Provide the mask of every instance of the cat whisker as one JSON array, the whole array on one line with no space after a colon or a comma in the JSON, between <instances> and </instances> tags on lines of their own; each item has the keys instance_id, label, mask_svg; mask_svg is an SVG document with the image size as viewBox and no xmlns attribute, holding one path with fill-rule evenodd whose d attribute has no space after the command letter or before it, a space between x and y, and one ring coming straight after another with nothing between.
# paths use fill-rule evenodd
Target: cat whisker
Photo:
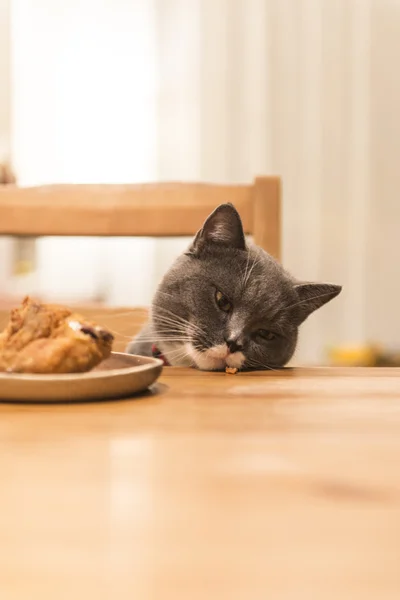
<instances>
[{"instance_id":1,"label":"cat whisker","mask_svg":"<svg viewBox=\"0 0 400 600\"><path fill-rule=\"evenodd\" d=\"M169 327L173 327L177 330L186 332L189 328L191 330L195 328L190 327L192 326L185 325L169 317L165 317L164 315L158 316L154 315L152 321L159 327L163 327L167 328Z\"/></svg>"},{"instance_id":2,"label":"cat whisker","mask_svg":"<svg viewBox=\"0 0 400 600\"><path fill-rule=\"evenodd\" d=\"M200 334L195 330L189 329L177 328L175 324L162 323L163 327L159 327L159 324L156 320L155 324L154 331L153 335L156 336L161 335L165 335L174 336L174 335L187 338L189 340L195 336L197 336Z\"/></svg>"},{"instance_id":3,"label":"cat whisker","mask_svg":"<svg viewBox=\"0 0 400 600\"><path fill-rule=\"evenodd\" d=\"M167 357L170 361L171 359L175 361L177 360L181 360L185 358L190 358L191 362L193 362L192 358L188 352L184 346L183 348L179 348L170 352L169 351Z\"/></svg>"},{"instance_id":4,"label":"cat whisker","mask_svg":"<svg viewBox=\"0 0 400 600\"><path fill-rule=\"evenodd\" d=\"M207 336L205 332L199 331L190 327L187 327L181 330L179 329L175 330L176 331L179 332L180 330L180 335L183 337L188 337L191 341L193 338L206 339ZM158 330L162 333L164 330L165 334L167 331L171 331L169 328L168 330L168 326L167 324L167 328ZM174 330L173 328L172 330L173 332ZM170 326L173 327L173 325Z\"/></svg>"},{"instance_id":5,"label":"cat whisker","mask_svg":"<svg viewBox=\"0 0 400 600\"><path fill-rule=\"evenodd\" d=\"M203 333L205 332L198 326L183 318L173 314L173 318L164 315L160 315L154 316L153 314L153 319L156 319L162 322L167 322L174 323L181 327L185 327L192 330L196 330ZM158 310L166 310L159 307Z\"/></svg>"},{"instance_id":6,"label":"cat whisker","mask_svg":"<svg viewBox=\"0 0 400 600\"><path fill-rule=\"evenodd\" d=\"M279 370L272 367L260 361L253 359L249 359L251 360L246 360L245 365L249 367L250 368L254 368L256 369L261 367L262 369L274 371L274 372L278 372Z\"/></svg>"},{"instance_id":7,"label":"cat whisker","mask_svg":"<svg viewBox=\"0 0 400 600\"><path fill-rule=\"evenodd\" d=\"M191 336L190 332L182 331L178 331L171 328L172 329L166 329L160 330L156 328L154 328L154 329L149 336L150 337L171 337L183 337L190 340Z\"/></svg>"},{"instance_id":8,"label":"cat whisker","mask_svg":"<svg viewBox=\"0 0 400 600\"><path fill-rule=\"evenodd\" d=\"M164 315L159 315L153 314L152 317L154 321L158 321L162 324L163 323L171 323L181 328L186 327L189 325L187 323L183 323L177 319ZM190 327L192 325L188 322Z\"/></svg>"},{"instance_id":9,"label":"cat whisker","mask_svg":"<svg viewBox=\"0 0 400 600\"><path fill-rule=\"evenodd\" d=\"M107 327L107 331L108 331L113 334L113 335L123 339L130 340L132 340L132 337L136 334L132 334L130 335L124 334L116 330L112 329L109 327Z\"/></svg>"},{"instance_id":10,"label":"cat whisker","mask_svg":"<svg viewBox=\"0 0 400 600\"><path fill-rule=\"evenodd\" d=\"M165 328L160 330L156 329L152 338L157 340L159 339L158 335L164 334L164 336L176 335L172 341L177 341L179 337L181 341L191 342L189 343L195 344L196 340L201 343L207 339L207 336L194 330L194 331L189 330L183 331Z\"/></svg>"},{"instance_id":11,"label":"cat whisker","mask_svg":"<svg viewBox=\"0 0 400 600\"><path fill-rule=\"evenodd\" d=\"M157 340L168 341L177 341L178 339L182 341L191 341L191 336L186 332L178 330L176 332L178 336L174 336L174 330L168 330L160 331L161 335L160 337L157 337ZM124 334L107 326L107 330L114 335L119 337L121 339L125 339L130 341L138 336L139 332L135 334L133 333L130 335ZM141 341L147 342L154 341L154 335L150 337L140 337Z\"/></svg>"},{"instance_id":12,"label":"cat whisker","mask_svg":"<svg viewBox=\"0 0 400 600\"><path fill-rule=\"evenodd\" d=\"M181 354L183 356L181 357L188 356L189 356L189 354L185 347L186 346L184 346L168 352L168 357L172 357L176 358L180 357Z\"/></svg>"},{"instance_id":13,"label":"cat whisker","mask_svg":"<svg viewBox=\"0 0 400 600\"><path fill-rule=\"evenodd\" d=\"M193 337L191 332L186 331L171 325L165 327L156 328L152 327L150 331L144 332L143 339L146 338L151 339L158 338L180 338L184 339L189 340Z\"/></svg>"},{"instance_id":14,"label":"cat whisker","mask_svg":"<svg viewBox=\"0 0 400 600\"><path fill-rule=\"evenodd\" d=\"M107 317L111 316L114 318L124 317L129 316L136 313L138 309L132 309L128 311L124 311L113 313L111 313L108 315L105 313L94 315L90 317L91 320L95 320L104 318L106 315Z\"/></svg>"},{"instance_id":15,"label":"cat whisker","mask_svg":"<svg viewBox=\"0 0 400 600\"><path fill-rule=\"evenodd\" d=\"M138 341L146 343L153 342L151 343L168 342L190 342L191 340L190 338L172 337L163 337L153 336L148 338L144 338L142 337L138 338Z\"/></svg>"},{"instance_id":16,"label":"cat whisker","mask_svg":"<svg viewBox=\"0 0 400 600\"><path fill-rule=\"evenodd\" d=\"M164 312L168 314L173 318L180 322L181 324L195 329L204 334L206 333L202 328L195 324L180 316L179 316L172 312L160 306L155 304L156 305L153 305L156 309L162 312ZM153 313L153 318L158 318L158 317L167 319L169 317L164 317L161 315L154 315Z\"/></svg>"}]
</instances>

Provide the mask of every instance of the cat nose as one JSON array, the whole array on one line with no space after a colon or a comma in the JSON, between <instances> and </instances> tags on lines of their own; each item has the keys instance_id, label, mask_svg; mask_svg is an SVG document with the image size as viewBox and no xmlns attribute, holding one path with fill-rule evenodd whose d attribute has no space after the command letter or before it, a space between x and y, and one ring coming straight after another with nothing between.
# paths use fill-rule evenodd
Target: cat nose
<instances>
[{"instance_id":1,"label":"cat nose","mask_svg":"<svg viewBox=\"0 0 400 600\"><path fill-rule=\"evenodd\" d=\"M238 342L238 339L234 339L233 338L229 339L226 339L225 341L227 345L230 352L233 353L239 351L241 351L243 346Z\"/></svg>"}]
</instances>

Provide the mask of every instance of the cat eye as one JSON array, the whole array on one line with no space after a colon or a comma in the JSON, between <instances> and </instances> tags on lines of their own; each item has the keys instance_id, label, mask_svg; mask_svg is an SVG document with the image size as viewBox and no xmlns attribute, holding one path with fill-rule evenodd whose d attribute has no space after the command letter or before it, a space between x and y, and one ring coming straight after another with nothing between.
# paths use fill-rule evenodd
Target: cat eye
<instances>
[{"instance_id":1,"label":"cat eye","mask_svg":"<svg viewBox=\"0 0 400 600\"><path fill-rule=\"evenodd\" d=\"M276 334L268 330L263 329L259 329L257 333L260 337L268 341L271 341L275 339L276 338Z\"/></svg>"},{"instance_id":2,"label":"cat eye","mask_svg":"<svg viewBox=\"0 0 400 600\"><path fill-rule=\"evenodd\" d=\"M232 309L232 305L228 298L221 293L223 292L217 291L216 290L215 298L218 308L224 312L229 313Z\"/></svg>"}]
</instances>

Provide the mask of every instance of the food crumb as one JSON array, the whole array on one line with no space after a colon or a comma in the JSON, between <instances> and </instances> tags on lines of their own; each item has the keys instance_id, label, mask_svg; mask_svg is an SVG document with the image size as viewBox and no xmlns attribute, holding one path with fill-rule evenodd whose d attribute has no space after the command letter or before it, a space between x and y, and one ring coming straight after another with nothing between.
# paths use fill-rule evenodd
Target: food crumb
<instances>
[{"instance_id":1,"label":"food crumb","mask_svg":"<svg viewBox=\"0 0 400 600\"><path fill-rule=\"evenodd\" d=\"M236 374L238 370L237 368L227 367L226 366L225 372L228 374Z\"/></svg>"}]
</instances>

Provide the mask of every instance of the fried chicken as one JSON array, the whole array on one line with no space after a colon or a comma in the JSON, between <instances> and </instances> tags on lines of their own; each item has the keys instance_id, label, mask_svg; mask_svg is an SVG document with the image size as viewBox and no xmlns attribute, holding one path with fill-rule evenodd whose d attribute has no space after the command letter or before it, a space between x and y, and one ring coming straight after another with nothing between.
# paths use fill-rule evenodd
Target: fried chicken
<instances>
[{"instance_id":1,"label":"fried chicken","mask_svg":"<svg viewBox=\"0 0 400 600\"><path fill-rule=\"evenodd\" d=\"M40 303L26 296L21 306L12 310L10 320L6 328L0 335L0 371L16 373L35 373L45 374L76 373L89 371L110 355L112 348L113 338L112 334L65 307Z\"/></svg>"}]
</instances>

